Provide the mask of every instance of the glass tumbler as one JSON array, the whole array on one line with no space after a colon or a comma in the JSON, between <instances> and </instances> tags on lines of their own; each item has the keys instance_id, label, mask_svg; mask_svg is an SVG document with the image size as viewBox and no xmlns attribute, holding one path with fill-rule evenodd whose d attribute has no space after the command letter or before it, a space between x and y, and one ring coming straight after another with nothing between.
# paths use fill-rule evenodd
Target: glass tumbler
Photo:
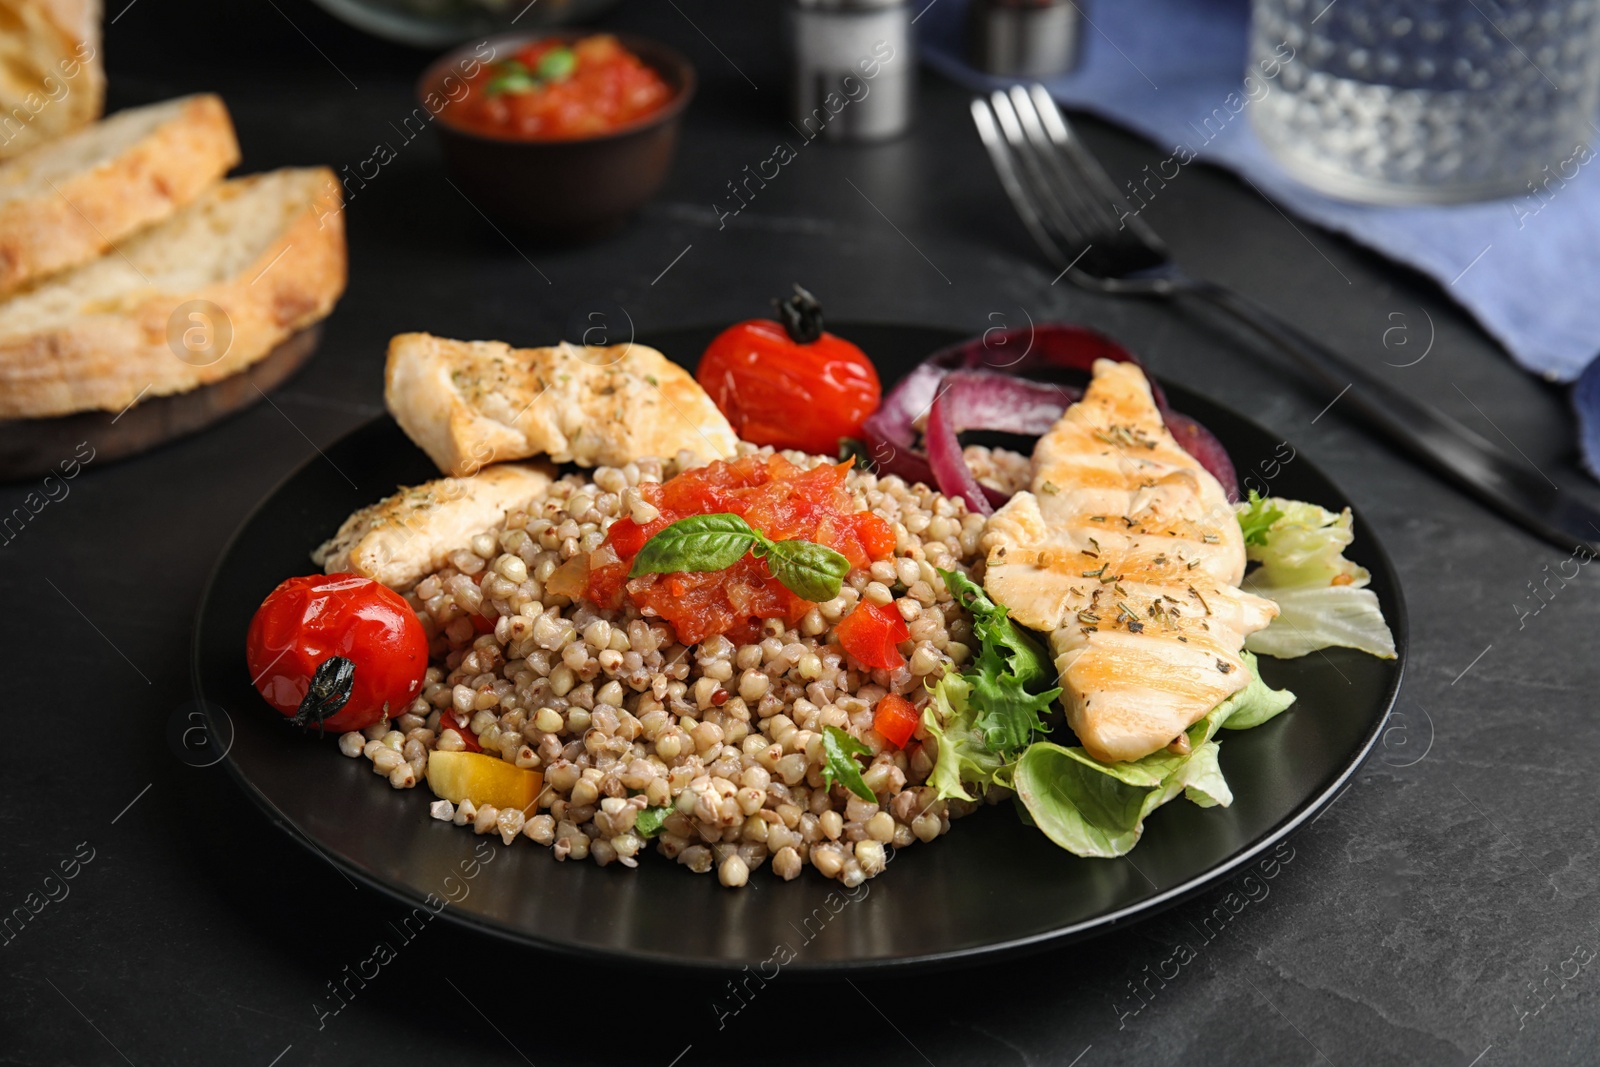
<instances>
[{"instance_id":1,"label":"glass tumbler","mask_svg":"<svg viewBox=\"0 0 1600 1067\"><path fill-rule=\"evenodd\" d=\"M1456 202L1524 194L1553 174L1570 178L1589 159L1600 95L1600 0L1253 0L1249 74L1267 86L1250 109L1253 127L1275 157L1302 181L1332 196L1389 204Z\"/></svg>"}]
</instances>

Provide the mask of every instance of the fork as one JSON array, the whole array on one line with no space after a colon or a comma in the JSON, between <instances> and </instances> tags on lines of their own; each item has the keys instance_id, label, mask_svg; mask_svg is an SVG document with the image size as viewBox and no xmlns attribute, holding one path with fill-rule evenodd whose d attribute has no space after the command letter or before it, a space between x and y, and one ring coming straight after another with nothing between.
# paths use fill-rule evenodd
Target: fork
<instances>
[{"instance_id":1,"label":"fork","mask_svg":"<svg viewBox=\"0 0 1600 1067\"><path fill-rule=\"evenodd\" d=\"M1336 396L1403 452L1428 465L1504 517L1559 547L1592 551L1600 539L1600 512L1552 485L1530 478L1529 463L1519 462L1472 429L1435 408L1403 394L1256 303L1222 285L1185 274L1155 231L1127 204L1103 168L1082 143L1042 84L973 98L972 116L999 178L1028 232L1050 261L1078 287L1104 294L1202 303L1220 311L1292 360L1304 375Z\"/></svg>"}]
</instances>

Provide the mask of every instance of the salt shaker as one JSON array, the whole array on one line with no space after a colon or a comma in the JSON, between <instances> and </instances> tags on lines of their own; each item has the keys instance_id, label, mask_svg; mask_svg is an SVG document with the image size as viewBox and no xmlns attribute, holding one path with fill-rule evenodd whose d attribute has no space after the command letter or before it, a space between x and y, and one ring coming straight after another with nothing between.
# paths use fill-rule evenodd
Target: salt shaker
<instances>
[{"instance_id":1,"label":"salt shaker","mask_svg":"<svg viewBox=\"0 0 1600 1067\"><path fill-rule=\"evenodd\" d=\"M840 141L875 141L899 136L908 128L914 111L916 69L909 0L786 0L787 39L790 52L790 121L807 141L820 137Z\"/></svg>"},{"instance_id":2,"label":"salt shaker","mask_svg":"<svg viewBox=\"0 0 1600 1067\"><path fill-rule=\"evenodd\" d=\"M1075 65L1080 13L1074 0L972 0L969 10L969 45L973 64L987 73L1010 77L1047 78L1071 69Z\"/></svg>"}]
</instances>

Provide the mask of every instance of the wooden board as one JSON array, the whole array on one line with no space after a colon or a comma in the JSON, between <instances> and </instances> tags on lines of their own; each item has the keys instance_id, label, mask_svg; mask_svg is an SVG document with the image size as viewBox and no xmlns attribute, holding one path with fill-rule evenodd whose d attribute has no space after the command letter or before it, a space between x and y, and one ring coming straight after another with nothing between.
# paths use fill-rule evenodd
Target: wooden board
<instances>
[{"instance_id":1,"label":"wooden board","mask_svg":"<svg viewBox=\"0 0 1600 1067\"><path fill-rule=\"evenodd\" d=\"M263 358L237 374L193 391L143 400L122 412L93 411L40 419L0 419L0 481L34 478L54 472L63 460L70 459L85 441L92 449L96 464L136 455L164 443L195 433L260 401L265 394L292 376L315 352L323 331L320 323L296 333Z\"/></svg>"}]
</instances>

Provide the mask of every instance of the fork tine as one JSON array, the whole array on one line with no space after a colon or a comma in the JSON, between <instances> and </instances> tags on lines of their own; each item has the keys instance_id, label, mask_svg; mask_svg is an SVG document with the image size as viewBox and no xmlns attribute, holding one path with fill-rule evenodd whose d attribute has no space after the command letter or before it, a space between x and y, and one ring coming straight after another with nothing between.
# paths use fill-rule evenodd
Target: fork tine
<instances>
[{"instance_id":1,"label":"fork tine","mask_svg":"<svg viewBox=\"0 0 1600 1067\"><path fill-rule=\"evenodd\" d=\"M1069 261L1050 235L1032 194L1023 183L1018 164L997 123L997 119L988 101L981 97L975 97L971 103L971 111L975 125L1003 187L1025 227L1049 260L1058 267L1065 269Z\"/></svg>"},{"instance_id":2,"label":"fork tine","mask_svg":"<svg viewBox=\"0 0 1600 1067\"><path fill-rule=\"evenodd\" d=\"M1033 101L1020 85L1009 90L1008 101L1014 109L1028 154L1035 162L1042 183L1060 206L1065 224L1071 227L1065 237L1075 253L1093 246L1096 242L1109 243L1104 235L1116 228L1108 225L1107 211L1102 207L1100 199L1065 162L1053 141L1046 131Z\"/></svg>"},{"instance_id":3,"label":"fork tine","mask_svg":"<svg viewBox=\"0 0 1600 1067\"><path fill-rule=\"evenodd\" d=\"M998 90L991 95L990 103L1013 154L1019 161L1019 176L1030 193L1042 225L1048 230L1053 241L1065 254L1067 261L1076 262L1093 240L1085 232L1090 226L1075 213L1073 206L1062 196L1061 183L1051 171L1040 147L1029 138L1008 94Z\"/></svg>"},{"instance_id":4,"label":"fork tine","mask_svg":"<svg viewBox=\"0 0 1600 1067\"><path fill-rule=\"evenodd\" d=\"M1076 173L1082 185L1103 202L1109 215L1108 233L1125 227L1155 255L1165 258L1170 254L1158 236L1129 205L1099 162L1083 145L1054 100L1042 84L1035 82L1026 92L1047 136L1057 147L1064 163ZM1023 95L1019 86L1016 93Z\"/></svg>"}]
</instances>

